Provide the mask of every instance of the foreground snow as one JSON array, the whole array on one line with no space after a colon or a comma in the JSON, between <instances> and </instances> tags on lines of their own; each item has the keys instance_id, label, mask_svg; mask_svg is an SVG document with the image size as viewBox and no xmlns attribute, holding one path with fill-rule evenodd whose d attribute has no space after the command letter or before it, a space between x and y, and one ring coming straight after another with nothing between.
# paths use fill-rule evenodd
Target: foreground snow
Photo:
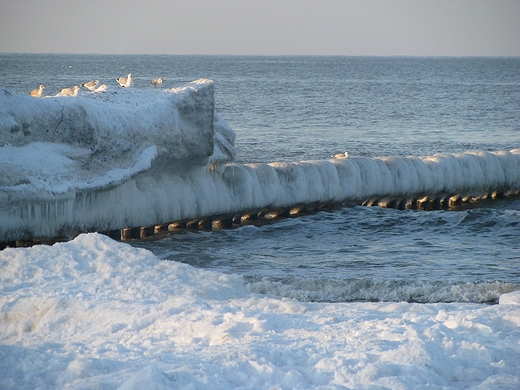
<instances>
[{"instance_id":1,"label":"foreground snow","mask_svg":"<svg viewBox=\"0 0 520 390\"><path fill-rule=\"evenodd\" d=\"M243 389L428 388L511 388L520 388L520 292L501 296L500 305L379 303L308 303L253 294L245 288L241 277L203 270L172 261L161 261L150 252L117 242L99 234L84 234L67 243L29 248L7 249L0 253L0 389L64 388L151 389L185 388L190 389Z\"/></svg>"}]
</instances>

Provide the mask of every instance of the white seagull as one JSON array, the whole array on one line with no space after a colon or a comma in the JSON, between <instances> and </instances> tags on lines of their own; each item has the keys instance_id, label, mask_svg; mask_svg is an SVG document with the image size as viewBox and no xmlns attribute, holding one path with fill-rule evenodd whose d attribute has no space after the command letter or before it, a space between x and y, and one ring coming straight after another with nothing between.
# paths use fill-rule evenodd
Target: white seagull
<instances>
[{"instance_id":1,"label":"white seagull","mask_svg":"<svg viewBox=\"0 0 520 390\"><path fill-rule=\"evenodd\" d=\"M94 91L99 83L99 80L92 80L86 83L80 85L86 88L90 90L90 91Z\"/></svg>"},{"instance_id":2,"label":"white seagull","mask_svg":"<svg viewBox=\"0 0 520 390\"><path fill-rule=\"evenodd\" d=\"M163 81L163 79L161 78L156 78L158 79L154 79L151 83L152 87L160 87L162 85Z\"/></svg>"},{"instance_id":3,"label":"white seagull","mask_svg":"<svg viewBox=\"0 0 520 390\"><path fill-rule=\"evenodd\" d=\"M333 158L339 159L343 159L348 158L348 152L343 152L345 153L340 153L330 156Z\"/></svg>"},{"instance_id":4,"label":"white seagull","mask_svg":"<svg viewBox=\"0 0 520 390\"><path fill-rule=\"evenodd\" d=\"M101 84L100 86L96 88L93 92L102 92L106 91L108 87L107 86L106 84Z\"/></svg>"},{"instance_id":5,"label":"white seagull","mask_svg":"<svg viewBox=\"0 0 520 390\"><path fill-rule=\"evenodd\" d=\"M79 91L80 87L77 85L76 85L72 88L65 88L60 91L60 95L67 96L78 96Z\"/></svg>"},{"instance_id":6,"label":"white seagull","mask_svg":"<svg viewBox=\"0 0 520 390\"><path fill-rule=\"evenodd\" d=\"M42 97L43 91L44 88L45 90L45 86L42 84L41 84L38 89L35 89L30 92L30 95L38 98Z\"/></svg>"},{"instance_id":7,"label":"white seagull","mask_svg":"<svg viewBox=\"0 0 520 390\"><path fill-rule=\"evenodd\" d=\"M125 87L127 88L132 86L132 74L128 74L127 78L124 77L116 78L116 81L121 85L119 86Z\"/></svg>"}]
</instances>

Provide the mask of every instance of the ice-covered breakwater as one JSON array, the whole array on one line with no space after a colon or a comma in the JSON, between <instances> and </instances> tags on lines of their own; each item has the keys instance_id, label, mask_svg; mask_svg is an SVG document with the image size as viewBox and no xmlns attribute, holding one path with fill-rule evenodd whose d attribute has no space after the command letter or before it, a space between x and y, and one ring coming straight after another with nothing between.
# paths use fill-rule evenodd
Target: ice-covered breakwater
<instances>
[{"instance_id":1,"label":"ice-covered breakwater","mask_svg":"<svg viewBox=\"0 0 520 390\"><path fill-rule=\"evenodd\" d=\"M0 241L72 235L88 231L107 231L133 227L158 225L181 220L200 219L213 216L223 219L236 215L250 215L267 210L285 212L292 208L338 203L364 203L407 208L422 202L445 203L468 197L492 196L517 192L520 188L520 149L496 152L474 152L403 158L394 157L382 158L354 157L318 161L260 164L234 164L234 133L215 111L213 85L210 80L200 80L179 88L161 91L150 89L115 89L100 93L83 93L76 97L58 97L37 99L0 89Z\"/></svg>"},{"instance_id":2,"label":"ice-covered breakwater","mask_svg":"<svg viewBox=\"0 0 520 390\"><path fill-rule=\"evenodd\" d=\"M182 87L168 90L113 88L101 93L83 92L77 97L49 97L37 99L0 88L0 241L23 238L49 237L105 227L118 227L139 221L131 216L132 209L146 207L149 201L141 197L136 203L124 193L138 190L155 178L187 172L193 167L229 162L235 160L234 133L215 112L213 82L209 80L197 80ZM126 203L129 207L118 207L117 203ZM142 196L154 196L152 191ZM165 188L156 188L157 193Z\"/></svg>"}]
</instances>

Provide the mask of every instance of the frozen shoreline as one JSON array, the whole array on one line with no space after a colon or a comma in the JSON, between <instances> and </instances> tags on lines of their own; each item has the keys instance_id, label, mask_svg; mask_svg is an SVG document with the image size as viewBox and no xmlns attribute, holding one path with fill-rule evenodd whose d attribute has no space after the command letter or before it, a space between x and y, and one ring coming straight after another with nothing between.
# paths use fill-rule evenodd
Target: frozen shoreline
<instances>
[{"instance_id":1,"label":"frozen shoreline","mask_svg":"<svg viewBox=\"0 0 520 390\"><path fill-rule=\"evenodd\" d=\"M98 234L84 234L67 243L29 248L6 249L0 253L1 280L0 363L0 387L7 389L68 388L138 389L145 385L160 389L175 388L249 388L311 389L388 387L393 388L517 388L520 384L520 293L515 292L501 296L499 305L452 303L425 304L403 303L310 303L255 294L246 289L240 276L198 269L173 261L161 261L148 251L117 242Z\"/></svg>"}]
</instances>

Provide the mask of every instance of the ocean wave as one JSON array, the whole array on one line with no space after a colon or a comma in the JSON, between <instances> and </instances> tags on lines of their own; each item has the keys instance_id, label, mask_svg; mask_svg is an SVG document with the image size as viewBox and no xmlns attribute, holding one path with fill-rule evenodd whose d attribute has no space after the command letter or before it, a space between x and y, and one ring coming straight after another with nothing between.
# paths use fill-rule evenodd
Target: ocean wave
<instances>
[{"instance_id":1,"label":"ocean wave","mask_svg":"<svg viewBox=\"0 0 520 390\"><path fill-rule=\"evenodd\" d=\"M520 284L508 283L497 281L447 283L443 282L411 282L392 280L377 280L371 279L345 280L316 279L297 277L288 277L284 278L276 277L246 277L246 286L251 292L293 299L304 302L342 302L365 301L375 302L446 303L456 302L475 303L498 303L499 299L502 294L520 290Z\"/></svg>"}]
</instances>

